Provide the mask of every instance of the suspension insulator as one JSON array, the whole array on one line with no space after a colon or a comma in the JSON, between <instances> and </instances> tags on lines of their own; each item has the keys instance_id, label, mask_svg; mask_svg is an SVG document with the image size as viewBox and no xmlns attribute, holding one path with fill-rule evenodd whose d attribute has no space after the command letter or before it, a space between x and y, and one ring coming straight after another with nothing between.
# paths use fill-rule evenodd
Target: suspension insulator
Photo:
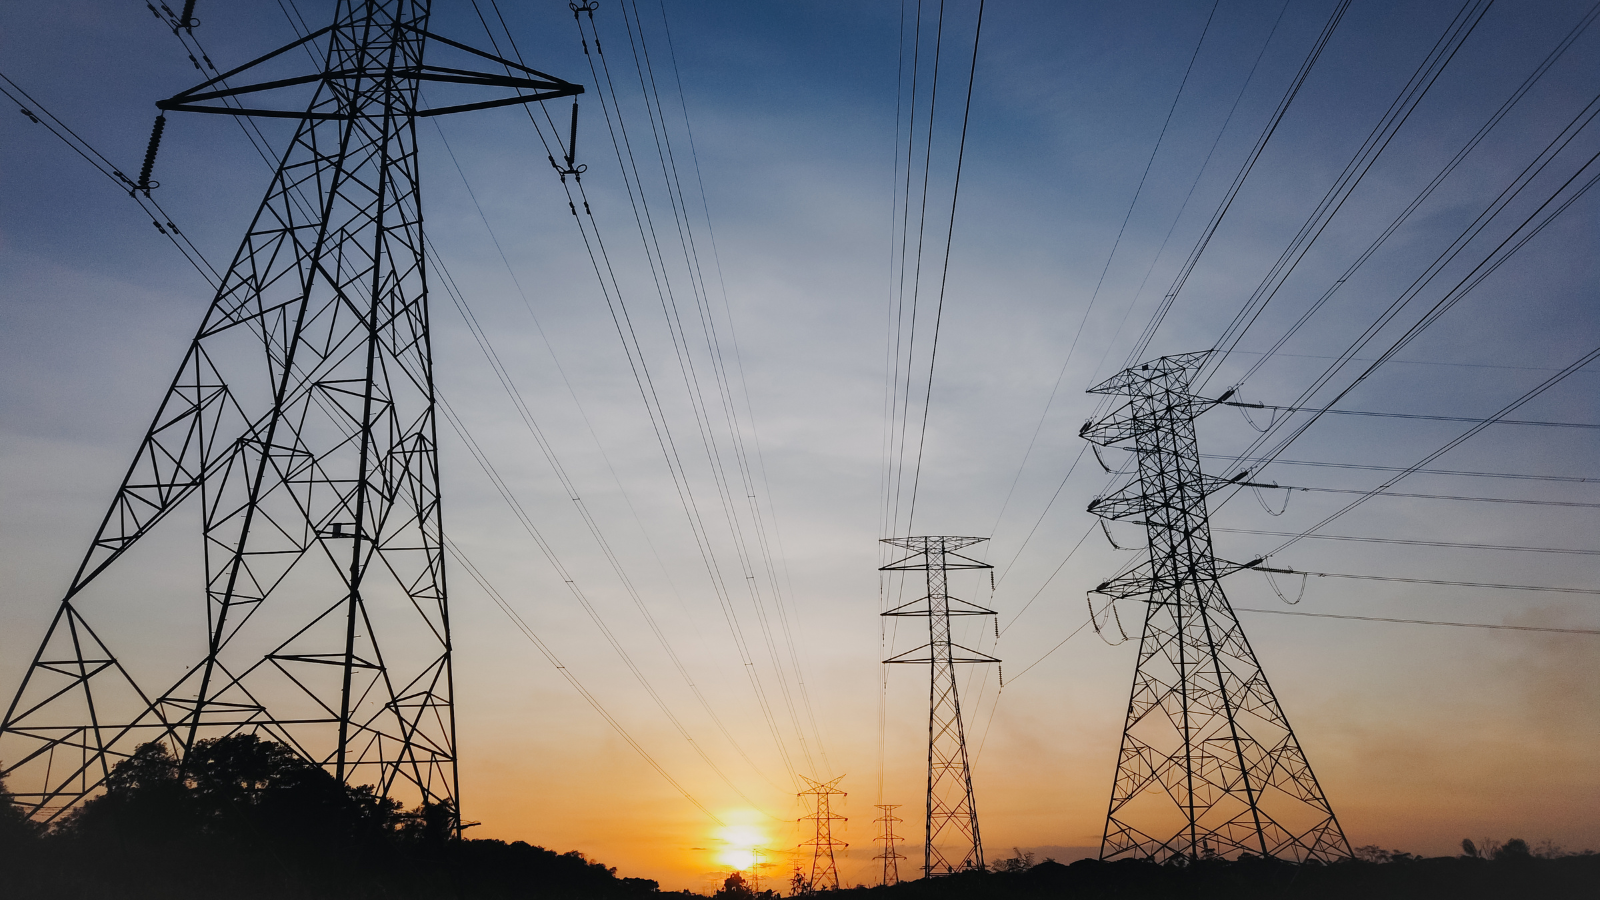
<instances>
[{"instance_id":1,"label":"suspension insulator","mask_svg":"<svg viewBox=\"0 0 1600 900\"><path fill-rule=\"evenodd\" d=\"M158 116L155 121L138 181L135 190L141 190L148 196L151 189L158 187L159 183L151 183L150 178L166 122L164 114Z\"/></svg>"}]
</instances>

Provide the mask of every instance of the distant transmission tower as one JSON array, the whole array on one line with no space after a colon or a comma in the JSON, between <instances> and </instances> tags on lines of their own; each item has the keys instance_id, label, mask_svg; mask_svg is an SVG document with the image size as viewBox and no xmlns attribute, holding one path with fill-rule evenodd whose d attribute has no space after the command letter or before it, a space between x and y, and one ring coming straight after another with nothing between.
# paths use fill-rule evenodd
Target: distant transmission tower
<instances>
[{"instance_id":1,"label":"distant transmission tower","mask_svg":"<svg viewBox=\"0 0 1600 900\"><path fill-rule=\"evenodd\" d=\"M751 847L750 886L752 891L759 895L761 891L760 884L760 870L771 865L763 861L767 851L765 847Z\"/></svg>"},{"instance_id":2,"label":"distant transmission tower","mask_svg":"<svg viewBox=\"0 0 1600 900\"><path fill-rule=\"evenodd\" d=\"M894 824L903 820L892 813L902 804L879 804L875 807L882 811L882 815L874 821L883 825L880 834L876 841L883 844L883 850L874 858L882 861L881 885L887 886L898 883L898 860L907 858L898 852L898 843L905 839L895 834Z\"/></svg>"},{"instance_id":3,"label":"distant transmission tower","mask_svg":"<svg viewBox=\"0 0 1600 900\"><path fill-rule=\"evenodd\" d=\"M1138 567L1093 589L1113 601L1141 596L1147 605L1144 626L1100 858L1130 857L1177 862L1245 853L1304 861L1350 857L1351 849L1222 590L1219 578L1252 565L1222 562L1213 555L1205 497L1233 482L1201 474L1194 418L1218 402L1189 393L1191 380L1207 353L1168 356L1125 370L1089 392L1129 398L1106 417L1083 426L1082 437L1101 446L1126 445L1134 452L1138 474L1128 485L1091 503L1088 510L1106 519L1136 518L1147 528L1149 559Z\"/></svg>"},{"instance_id":4,"label":"distant transmission tower","mask_svg":"<svg viewBox=\"0 0 1600 900\"><path fill-rule=\"evenodd\" d=\"M916 616L928 618L929 642L883 661L896 664L928 664L930 668L930 699L924 877L984 867L983 854L957 687L955 664L1000 662L995 658L957 644L951 639L951 616L995 615L994 611L948 595L947 571L993 567L954 552L987 539L977 537L925 536L887 539L883 542L911 551L911 555L883 567L880 571L926 571L927 595L884 612L883 616Z\"/></svg>"},{"instance_id":5,"label":"distant transmission tower","mask_svg":"<svg viewBox=\"0 0 1600 900\"><path fill-rule=\"evenodd\" d=\"M814 811L798 820L814 822L814 837L800 846L813 848L810 876L806 887L808 894L825 889L839 890L839 881L834 849L848 847L847 842L833 838L832 826L835 821L846 821L846 817L833 813L831 809L831 797L847 795L835 787L844 776L823 783L801 776L810 787L797 795L804 801L810 797L809 807Z\"/></svg>"},{"instance_id":6,"label":"distant transmission tower","mask_svg":"<svg viewBox=\"0 0 1600 900\"><path fill-rule=\"evenodd\" d=\"M18 801L36 818L53 819L101 787L110 769L141 743L161 740L183 760L198 740L245 731L283 743L348 783L367 783L400 802L444 804L459 819L450 619L447 599L416 129L418 117L578 95L583 88L431 34L427 0L340 0L332 25L157 105L163 110L294 119L298 122L270 186L153 420L0 725L0 756ZM167 582L137 585L131 571L152 562L147 544L139 561L124 558L156 528L182 529L200 525L196 567L204 571L188 602L174 603ZM135 624L147 653L122 658L112 648ZM285 108L270 95L300 87L310 104ZM425 45L456 56L449 68L423 62ZM302 49L321 61L318 72L298 71ZM430 84L432 108L419 108L419 87ZM485 97L480 88L511 89L513 96ZM181 564L162 557L160 567L182 572ZM485 63L499 74L467 69Z\"/></svg>"}]
</instances>

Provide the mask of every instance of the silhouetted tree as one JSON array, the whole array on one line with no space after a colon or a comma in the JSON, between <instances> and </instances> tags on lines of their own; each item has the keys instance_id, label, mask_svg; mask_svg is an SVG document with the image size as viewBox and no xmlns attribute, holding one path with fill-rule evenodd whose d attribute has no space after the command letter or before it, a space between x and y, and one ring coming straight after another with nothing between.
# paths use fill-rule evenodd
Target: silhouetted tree
<instances>
[{"instance_id":1,"label":"silhouetted tree","mask_svg":"<svg viewBox=\"0 0 1600 900\"><path fill-rule=\"evenodd\" d=\"M755 892L748 884L740 873L734 872L727 877L722 885L712 897L728 900L752 900L757 896Z\"/></svg>"},{"instance_id":2,"label":"silhouetted tree","mask_svg":"<svg viewBox=\"0 0 1600 900\"><path fill-rule=\"evenodd\" d=\"M1035 855L1032 851L1023 851L1019 848L1013 847L1014 857L1000 860L994 866L995 872L1020 873L1033 868Z\"/></svg>"},{"instance_id":3,"label":"silhouetted tree","mask_svg":"<svg viewBox=\"0 0 1600 900\"><path fill-rule=\"evenodd\" d=\"M15 852L23 852L34 844L42 832L42 827L28 818L16 803L4 780L0 778L0 854L9 854Z\"/></svg>"},{"instance_id":4,"label":"silhouetted tree","mask_svg":"<svg viewBox=\"0 0 1600 900\"><path fill-rule=\"evenodd\" d=\"M1530 849L1525 839L1513 838L1506 841L1504 845L1496 850L1493 858L1498 861L1517 861L1533 858Z\"/></svg>"},{"instance_id":5,"label":"silhouetted tree","mask_svg":"<svg viewBox=\"0 0 1600 900\"><path fill-rule=\"evenodd\" d=\"M416 808L397 816L401 834L412 841L435 846L443 844L457 837L455 829L456 815L454 807L447 803L424 802Z\"/></svg>"},{"instance_id":6,"label":"silhouetted tree","mask_svg":"<svg viewBox=\"0 0 1600 900\"><path fill-rule=\"evenodd\" d=\"M1563 850L1561 846L1548 839L1544 839L1532 851L1532 856L1543 859L1555 859L1570 855Z\"/></svg>"},{"instance_id":7,"label":"silhouetted tree","mask_svg":"<svg viewBox=\"0 0 1600 900\"><path fill-rule=\"evenodd\" d=\"M107 776L105 793L72 810L56 829L63 837L96 843L133 844L147 846L164 844L191 830L195 824L193 812L185 786L179 777L176 759L164 743L150 742L138 746L130 756L116 765Z\"/></svg>"},{"instance_id":8,"label":"silhouetted tree","mask_svg":"<svg viewBox=\"0 0 1600 900\"><path fill-rule=\"evenodd\" d=\"M321 767L303 760L284 746L246 733L198 742L181 766L165 743L144 743L110 772L105 793L71 813L61 827L66 836L94 842L113 841L146 845L199 837L238 842L302 845L326 850L380 842L398 825L397 802L379 797L370 786L346 786Z\"/></svg>"}]
</instances>

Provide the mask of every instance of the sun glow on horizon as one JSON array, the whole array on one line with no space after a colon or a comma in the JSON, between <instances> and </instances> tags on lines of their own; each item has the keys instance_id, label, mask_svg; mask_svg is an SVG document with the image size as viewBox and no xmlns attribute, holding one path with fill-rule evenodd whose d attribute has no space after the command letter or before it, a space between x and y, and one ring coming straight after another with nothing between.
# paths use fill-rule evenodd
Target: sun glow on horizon
<instances>
[{"instance_id":1,"label":"sun glow on horizon","mask_svg":"<svg viewBox=\"0 0 1600 900\"><path fill-rule=\"evenodd\" d=\"M746 872L756 862L757 850L768 845L769 837L756 826L749 824L730 824L718 830L717 837L722 846L717 853L717 863Z\"/></svg>"}]
</instances>

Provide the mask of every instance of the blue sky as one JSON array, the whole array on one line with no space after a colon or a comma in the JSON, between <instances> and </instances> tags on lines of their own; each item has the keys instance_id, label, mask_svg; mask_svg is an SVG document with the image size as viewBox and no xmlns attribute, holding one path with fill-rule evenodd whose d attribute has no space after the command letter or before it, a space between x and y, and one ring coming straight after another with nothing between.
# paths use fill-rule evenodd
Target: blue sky
<instances>
[{"instance_id":1,"label":"blue sky","mask_svg":"<svg viewBox=\"0 0 1600 900\"><path fill-rule=\"evenodd\" d=\"M991 536L1008 684L997 706L992 674L971 695L980 807L991 849L1097 844L1134 651L1083 633L1019 676L1087 618L1082 594L1129 558L1095 532L1061 565L1094 522L1083 509L1110 479L1086 456L1065 482L1094 400L1081 392L1122 364L1334 7L1330 2L1217 3L991 3L984 14L914 531ZM871 804L878 801L879 551L896 186L900 3L665 3L720 270L710 294L730 352L736 335L742 436L760 451L762 508L781 536L787 609L832 775L847 774L851 881L870 877ZM434 285L435 362L441 389L644 670L752 797L779 820L799 815L739 665L559 182L521 113L493 110L420 126L428 231L631 577L757 767L744 766L700 712L580 522L448 298ZM203 282L129 200L23 115L0 109L0 623L0 683L14 684L210 297ZM1352 841L1441 854L1467 835L1600 845L1595 637L1254 615L1245 626ZM627 749L464 577L454 580L465 809L483 834L576 849L673 886L698 884L708 823ZM1218 339L1459 10L1454 4L1356 2L1349 9L1148 347L1149 355L1204 349ZM1599 196L1583 196L1340 404L1343 409L1486 417L1597 345ZM1586 3L1494 4L1209 384L1230 387L1342 273L1588 12ZM1587 30L1424 204L1240 390L1250 402L1290 404L1600 90L1600 31ZM157 101L202 79L141 2L9 6L0 16L5 73L126 171L137 168ZM716 810L743 806L669 728L526 537L453 433L443 446L447 529L583 680L674 775ZM579 38L564 2L506 5L508 23L530 65L588 86L579 144L586 188L674 424L693 445L693 416ZM229 259L271 173L229 118L172 115L156 168L157 198L212 261ZM1333 535L1593 550L1594 509L1380 497L1324 530ZM1594 556L1306 539L1273 561L1307 571L1570 587L1594 585ZM1353 615L1595 629L1593 597L1311 578L1300 610ZM1284 459L1408 467L1471 426L1460 422L1327 416L1284 452ZM1433 468L1597 478L1594 430L1495 425L1434 463ZM941 260L976 5L947 3L924 270ZM194 541L180 530L132 565L127 600L104 614L128 628L133 655L143 629L198 628L198 589L182 568ZM1359 356L1372 359L1600 148L1591 125ZM1243 561L1283 541L1245 531L1299 532L1354 495L1304 493L1234 498L1215 512L1219 553ZM223 68L295 37L277 3L200 4L197 35ZM882 802L919 802L921 676L890 672ZM1395 491L1600 503L1591 483L1411 475ZM595 13L637 150L648 128L617 2ZM1597 422L1592 366L1519 409L1513 419ZM655 0L639 5L678 155L689 147ZM1278 465L1259 476L1286 485L1367 490L1386 472ZM1215 409L1201 421L1203 451L1240 452L1256 434L1235 409ZM468 2L437 3L434 31L481 45L485 35ZM1239 607L1282 606L1260 575L1238 574L1227 587ZM702 253L709 247L697 179L685 188ZM659 225L671 215L659 172L644 180ZM692 463L689 480L712 497L711 469ZM767 816L774 846L799 840ZM315 27L329 4L297 1Z\"/></svg>"}]
</instances>

